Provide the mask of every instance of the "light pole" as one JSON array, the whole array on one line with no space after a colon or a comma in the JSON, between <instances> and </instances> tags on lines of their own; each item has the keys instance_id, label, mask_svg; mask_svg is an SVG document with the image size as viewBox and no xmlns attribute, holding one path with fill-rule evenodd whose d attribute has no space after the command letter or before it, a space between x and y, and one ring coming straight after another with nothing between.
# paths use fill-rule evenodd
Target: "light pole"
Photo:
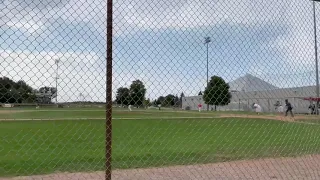
<instances>
[{"instance_id":1,"label":"light pole","mask_svg":"<svg viewBox=\"0 0 320 180\"><path fill-rule=\"evenodd\" d=\"M55 61L56 67L56 79L55 77L56 81L56 88L55 86L56 90L56 97L55 102L56 100L56 106L58 103L58 99L57 101L58 95L58 85L59 73L58 75L59 71L59 65L60 59L56 59Z\"/></svg>"},{"instance_id":2,"label":"light pole","mask_svg":"<svg viewBox=\"0 0 320 180\"><path fill-rule=\"evenodd\" d=\"M319 81L318 64L318 60L317 43L317 33L316 18L315 1L320 2L320 0L312 0L313 6L313 13L314 29L314 40L315 56L316 72L316 94L317 98L316 109L316 113L318 116L319 112L319 100L318 102L319 94Z\"/></svg>"},{"instance_id":3,"label":"light pole","mask_svg":"<svg viewBox=\"0 0 320 180\"><path fill-rule=\"evenodd\" d=\"M207 59L206 57L207 61L207 86L208 88L209 80L209 75L208 71L209 67L208 68L209 64L209 60L208 47L210 46L208 46L211 41L211 38L209 37L205 37L205 41L207 53ZM209 111L209 104L207 104L207 111Z\"/></svg>"}]
</instances>

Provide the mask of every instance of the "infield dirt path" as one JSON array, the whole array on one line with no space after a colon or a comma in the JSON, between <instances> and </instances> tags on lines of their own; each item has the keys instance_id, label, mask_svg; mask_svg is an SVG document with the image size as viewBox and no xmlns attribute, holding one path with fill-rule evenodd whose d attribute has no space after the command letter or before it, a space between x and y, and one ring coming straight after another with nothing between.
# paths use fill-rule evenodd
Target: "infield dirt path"
<instances>
[{"instance_id":1,"label":"infield dirt path","mask_svg":"<svg viewBox=\"0 0 320 180\"><path fill-rule=\"evenodd\" d=\"M236 118L240 118L257 119L263 119L276 120L285 121L294 122L294 120L305 120L309 119L318 120L316 119L320 120L320 117L315 116L301 115L295 115L295 117L294 118L281 116L279 115L256 115L238 114L222 114L217 117L224 118L232 118L230 117Z\"/></svg>"},{"instance_id":2,"label":"infield dirt path","mask_svg":"<svg viewBox=\"0 0 320 180\"><path fill-rule=\"evenodd\" d=\"M24 111L14 110L0 110L0 114L6 114L15 113L22 112Z\"/></svg>"},{"instance_id":3,"label":"infield dirt path","mask_svg":"<svg viewBox=\"0 0 320 180\"><path fill-rule=\"evenodd\" d=\"M230 180L257 179L268 180L272 179L283 180L296 180L300 179L309 180L316 180L320 179L320 155L310 155L308 156L293 158L283 158L265 159L241 161L219 163L202 165L177 166L158 168L141 169L121 170L114 170L112 174L112 179L115 180L217 180ZM31 176L27 177L5 178L0 178L0 180L100 180L104 179L104 172L91 172L89 173L58 173L47 175Z\"/></svg>"}]
</instances>

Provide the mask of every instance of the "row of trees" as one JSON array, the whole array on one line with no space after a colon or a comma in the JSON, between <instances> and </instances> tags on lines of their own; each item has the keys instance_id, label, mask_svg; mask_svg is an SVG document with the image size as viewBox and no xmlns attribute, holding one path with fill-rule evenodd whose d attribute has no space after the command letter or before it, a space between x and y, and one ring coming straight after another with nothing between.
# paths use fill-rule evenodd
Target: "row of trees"
<instances>
[{"instance_id":1,"label":"row of trees","mask_svg":"<svg viewBox=\"0 0 320 180\"><path fill-rule=\"evenodd\" d=\"M36 98L33 88L25 83L25 82L21 80L16 82L6 77L1 77L0 80L0 103L20 103L25 102L27 103L34 102Z\"/></svg>"},{"instance_id":2,"label":"row of trees","mask_svg":"<svg viewBox=\"0 0 320 180\"><path fill-rule=\"evenodd\" d=\"M155 100L151 102L151 100L145 98L146 90L145 86L142 81L138 80L134 80L136 81L133 81L129 88L125 87L121 87L117 89L115 102L122 105L123 106L133 105L138 107L143 106L159 105L160 104L163 106L178 107L180 106L182 101L182 97L184 97L185 96L182 92L179 98L178 95L169 94L166 96L161 96L159 97Z\"/></svg>"},{"instance_id":3,"label":"row of trees","mask_svg":"<svg viewBox=\"0 0 320 180\"><path fill-rule=\"evenodd\" d=\"M16 82L11 79L7 77L0 77L0 103L36 103L34 102L50 104L51 100L56 97L57 92L56 88L50 87L42 87L38 90L34 89L25 82L21 80ZM42 96L37 96L37 94L39 94Z\"/></svg>"},{"instance_id":4,"label":"row of trees","mask_svg":"<svg viewBox=\"0 0 320 180\"><path fill-rule=\"evenodd\" d=\"M162 106L175 107L181 107L184 95L182 92L179 98L178 95L169 94L165 96L161 96L150 103L150 99L145 99L146 90L145 86L141 80L137 80L133 81L129 88L125 87L121 87L117 90L116 101L117 104L125 105L144 106L156 105L161 104ZM203 99L205 103L210 105L214 105L216 110L216 106L223 106L229 104L231 99L231 93L229 92L230 86L226 83L224 79L218 76L212 76L208 84L203 93L200 91L198 95L203 95Z\"/></svg>"},{"instance_id":5,"label":"row of trees","mask_svg":"<svg viewBox=\"0 0 320 180\"><path fill-rule=\"evenodd\" d=\"M125 87L122 87L118 88L116 96L116 102L117 104L126 105L142 106L147 103L149 104L150 102L150 100L146 100L145 98L146 90L145 86L142 81L138 80L134 80L136 81L133 81L129 88Z\"/></svg>"},{"instance_id":6,"label":"row of trees","mask_svg":"<svg viewBox=\"0 0 320 180\"><path fill-rule=\"evenodd\" d=\"M0 103L33 103L35 102L45 104L50 104L53 98L57 97L57 89L53 87L42 87L38 90L34 89L23 81L21 80L16 82L6 77L2 77L4 78L0 78ZM160 96L155 100L151 102L150 99L145 99L146 91L145 86L142 81L136 80L132 82L129 88L125 87L120 87L117 91L116 99L116 103L124 105L144 106L156 105L161 104L162 106L175 107L181 107L184 95L182 92L179 98L178 95L169 94L165 96ZM198 96L199 95L203 95L203 99L207 105L208 104L218 106L230 104L231 94L229 91L229 86L222 78L217 76L212 76L204 92L199 92Z\"/></svg>"},{"instance_id":7,"label":"row of trees","mask_svg":"<svg viewBox=\"0 0 320 180\"><path fill-rule=\"evenodd\" d=\"M181 93L180 97L177 95L169 94L166 96L161 96L157 98L159 99L154 100L152 103L152 105L156 105L161 104L162 106L171 107L181 107L182 103L182 100L184 96L184 93Z\"/></svg>"}]
</instances>

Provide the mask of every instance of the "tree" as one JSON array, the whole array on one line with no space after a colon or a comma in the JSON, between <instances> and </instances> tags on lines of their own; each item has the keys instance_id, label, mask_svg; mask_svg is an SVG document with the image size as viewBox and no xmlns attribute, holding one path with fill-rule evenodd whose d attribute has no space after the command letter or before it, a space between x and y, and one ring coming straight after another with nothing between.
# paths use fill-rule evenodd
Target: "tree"
<instances>
[{"instance_id":1,"label":"tree","mask_svg":"<svg viewBox=\"0 0 320 180\"><path fill-rule=\"evenodd\" d=\"M17 91L20 96L21 103L23 102L27 103L31 103L35 102L36 98L35 93L34 95L35 90L30 86L26 84L23 80L21 80L17 82L15 88L16 86Z\"/></svg>"},{"instance_id":2,"label":"tree","mask_svg":"<svg viewBox=\"0 0 320 180\"><path fill-rule=\"evenodd\" d=\"M52 103L52 99L56 97L57 97L57 89L54 87L53 87L43 86L45 87L41 87L38 91L37 100L38 103L45 104L50 104Z\"/></svg>"},{"instance_id":3,"label":"tree","mask_svg":"<svg viewBox=\"0 0 320 180\"><path fill-rule=\"evenodd\" d=\"M156 105L161 104L162 106L165 101L165 97L164 96L160 96L156 101Z\"/></svg>"},{"instance_id":4,"label":"tree","mask_svg":"<svg viewBox=\"0 0 320 180\"><path fill-rule=\"evenodd\" d=\"M145 99L144 102L144 106L147 107L151 105L151 102L149 98L147 99Z\"/></svg>"},{"instance_id":5,"label":"tree","mask_svg":"<svg viewBox=\"0 0 320 180\"><path fill-rule=\"evenodd\" d=\"M138 80L134 80L130 86L130 104L137 106L142 106L145 99L146 89L142 81Z\"/></svg>"},{"instance_id":6,"label":"tree","mask_svg":"<svg viewBox=\"0 0 320 180\"><path fill-rule=\"evenodd\" d=\"M45 87L41 87L39 90L39 93L47 94L50 95L51 98L55 98L57 95L57 89L55 87L51 87L43 86Z\"/></svg>"},{"instance_id":7,"label":"tree","mask_svg":"<svg viewBox=\"0 0 320 180\"><path fill-rule=\"evenodd\" d=\"M151 104L151 105L156 106L157 106L157 99L156 99L152 101Z\"/></svg>"},{"instance_id":8,"label":"tree","mask_svg":"<svg viewBox=\"0 0 320 180\"><path fill-rule=\"evenodd\" d=\"M164 99L164 101L162 105L165 106L173 106L174 104L174 102L175 96L171 94L167 95Z\"/></svg>"},{"instance_id":9,"label":"tree","mask_svg":"<svg viewBox=\"0 0 320 180\"><path fill-rule=\"evenodd\" d=\"M231 99L231 94L229 91L229 86L221 77L217 76L213 76L205 89L203 98L206 104L215 105L215 110L217 105L223 106L229 104Z\"/></svg>"},{"instance_id":10,"label":"tree","mask_svg":"<svg viewBox=\"0 0 320 180\"><path fill-rule=\"evenodd\" d=\"M116 96L116 103L118 104L125 105L129 105L130 99L130 91L129 89L124 87L119 87L121 88L118 88Z\"/></svg>"},{"instance_id":11,"label":"tree","mask_svg":"<svg viewBox=\"0 0 320 180\"><path fill-rule=\"evenodd\" d=\"M34 89L23 81L22 80L15 82L7 77L1 77L0 80L0 103L30 103L35 102L35 98Z\"/></svg>"},{"instance_id":12,"label":"tree","mask_svg":"<svg viewBox=\"0 0 320 180\"><path fill-rule=\"evenodd\" d=\"M198 96L203 95L201 91L197 94L200 95Z\"/></svg>"}]
</instances>

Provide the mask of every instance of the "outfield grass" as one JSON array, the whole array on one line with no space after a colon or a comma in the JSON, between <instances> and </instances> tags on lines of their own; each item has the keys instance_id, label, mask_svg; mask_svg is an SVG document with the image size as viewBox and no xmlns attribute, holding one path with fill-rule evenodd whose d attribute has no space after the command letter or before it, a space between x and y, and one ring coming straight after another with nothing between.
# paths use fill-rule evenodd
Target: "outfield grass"
<instances>
[{"instance_id":1,"label":"outfield grass","mask_svg":"<svg viewBox=\"0 0 320 180\"><path fill-rule=\"evenodd\" d=\"M97 119L97 118L101 119L105 118L105 110L102 108L65 108L61 109L57 108L52 108L30 109L13 108L11 109L0 109L0 120L7 119L45 119L43 120L52 119L77 119L82 118L80 119L86 118ZM197 111L184 111L162 110L161 111L155 110L142 110L144 109L135 110L131 112L126 109L119 109L115 108L113 111L113 118L143 118L147 119L151 117L157 117L161 118L176 117L215 117L221 114L226 114L230 113L235 114L256 114L253 112L241 112L237 111L229 112L222 112L204 111L200 113ZM269 115L266 112L265 115Z\"/></svg>"},{"instance_id":2,"label":"outfield grass","mask_svg":"<svg viewBox=\"0 0 320 180\"><path fill-rule=\"evenodd\" d=\"M0 119L54 119L73 118L71 119L84 118L93 118L91 119L100 118L105 118L105 111L102 109L98 110L76 109L53 109L49 110L47 109L45 110L30 110L22 111L24 110L18 111L12 110L12 113L0 113ZM170 111L158 111L154 110L142 111L143 110L130 112L128 111L121 111L113 110L113 118L138 118L161 117L165 118L168 117L212 117L218 115L212 112L206 113L201 113L194 111L184 112L176 111L178 112Z\"/></svg>"},{"instance_id":3,"label":"outfield grass","mask_svg":"<svg viewBox=\"0 0 320 180\"><path fill-rule=\"evenodd\" d=\"M275 157L296 156L320 152L320 129L317 125L293 123L278 121L255 119L237 119L233 118L223 119L200 119L199 116L210 117L214 115L210 114L162 112L115 112L114 117L141 117L150 119L125 120L117 119L113 121L113 169L148 167L229 161L243 159L252 159L266 157ZM103 170L104 160L104 120L85 120L81 121L67 120L65 121L0 121L0 176L12 176L50 173L58 171L90 171ZM67 117L85 116L90 117L104 117L103 112L78 111L71 114L60 114L56 112L52 116ZM49 117L51 112L44 114L39 111L38 117ZM170 117L185 116L185 119L167 119ZM196 120L191 117L198 117ZM25 119L27 115L23 115Z\"/></svg>"}]
</instances>

